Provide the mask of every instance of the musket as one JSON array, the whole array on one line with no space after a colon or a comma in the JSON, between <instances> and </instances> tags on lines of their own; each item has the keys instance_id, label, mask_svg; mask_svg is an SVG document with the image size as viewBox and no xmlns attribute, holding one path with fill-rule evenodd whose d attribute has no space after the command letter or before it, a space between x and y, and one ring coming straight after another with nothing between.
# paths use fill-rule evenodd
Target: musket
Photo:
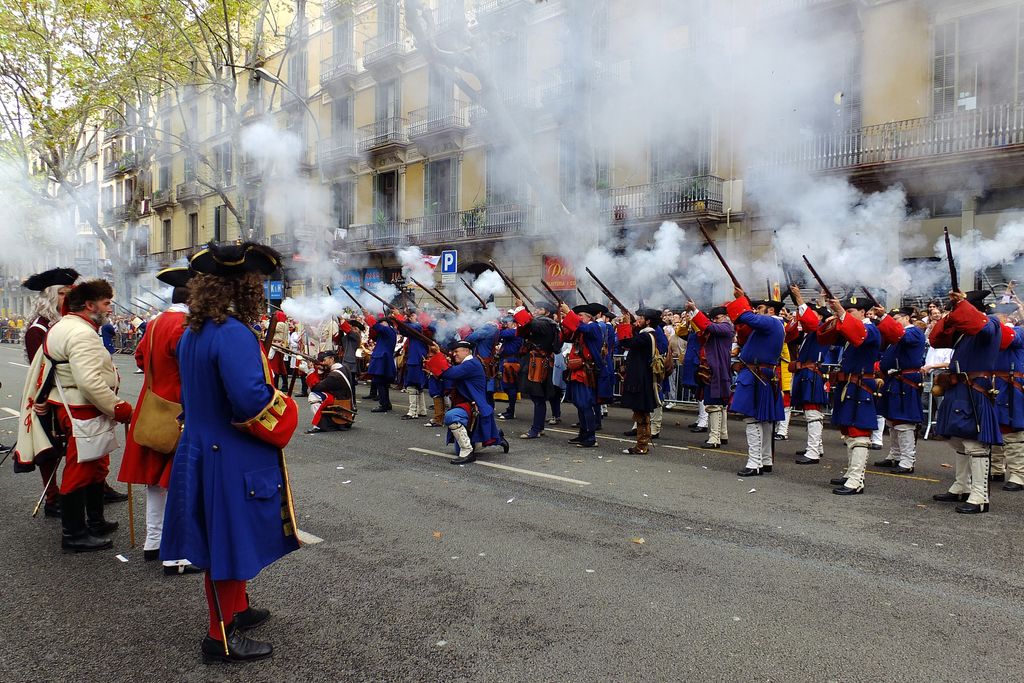
<instances>
[{"instance_id":1,"label":"musket","mask_svg":"<svg viewBox=\"0 0 1024 683\"><path fill-rule=\"evenodd\" d=\"M704 227L699 218L697 221L699 229L729 276L735 288L742 290L743 288L722 254L713 239Z\"/></svg>"},{"instance_id":2,"label":"musket","mask_svg":"<svg viewBox=\"0 0 1024 683\"><path fill-rule=\"evenodd\" d=\"M949 234L948 227L943 226L945 247L950 274L951 286L953 292L959 292L960 291L959 287L958 276L954 259Z\"/></svg>"},{"instance_id":3,"label":"musket","mask_svg":"<svg viewBox=\"0 0 1024 683\"><path fill-rule=\"evenodd\" d=\"M462 310L455 301L448 297L446 293L440 289L435 289L434 293L441 297L456 313Z\"/></svg>"},{"instance_id":4,"label":"musket","mask_svg":"<svg viewBox=\"0 0 1024 683\"><path fill-rule=\"evenodd\" d=\"M878 300L874 297L867 287L862 286L861 289L864 294L869 301L871 301L874 307L882 307Z\"/></svg>"},{"instance_id":5,"label":"musket","mask_svg":"<svg viewBox=\"0 0 1024 683\"><path fill-rule=\"evenodd\" d=\"M166 304L170 305L170 301L161 296L144 286L140 285L140 288L154 296L162 301Z\"/></svg>"},{"instance_id":6,"label":"musket","mask_svg":"<svg viewBox=\"0 0 1024 683\"><path fill-rule=\"evenodd\" d=\"M451 307L449 303L437 294L433 289L429 289L410 276L410 281L411 281L423 290L444 308L453 312L457 312L457 309Z\"/></svg>"},{"instance_id":7,"label":"musket","mask_svg":"<svg viewBox=\"0 0 1024 683\"><path fill-rule=\"evenodd\" d=\"M148 313L153 307L140 299L134 296L132 300L134 303L132 304L139 308Z\"/></svg>"},{"instance_id":8,"label":"musket","mask_svg":"<svg viewBox=\"0 0 1024 683\"><path fill-rule=\"evenodd\" d=\"M541 300L546 300L548 295L540 288L536 285L531 285L536 293L537 293Z\"/></svg>"},{"instance_id":9,"label":"musket","mask_svg":"<svg viewBox=\"0 0 1024 683\"><path fill-rule=\"evenodd\" d=\"M396 317L392 317L397 327L402 331L405 336L417 339L429 347L434 341L419 331L412 328L402 320ZM396 311L395 307L362 285L361 289L380 302L385 308L385 312L389 309Z\"/></svg>"},{"instance_id":10,"label":"musket","mask_svg":"<svg viewBox=\"0 0 1024 683\"><path fill-rule=\"evenodd\" d=\"M351 292L343 285L339 285L341 291L345 293L355 304L357 306L357 310L361 311L365 308ZM330 288L328 288L328 292L331 292Z\"/></svg>"},{"instance_id":11,"label":"musket","mask_svg":"<svg viewBox=\"0 0 1024 683\"><path fill-rule=\"evenodd\" d=\"M611 303L620 309L625 315L629 317L631 321L634 319L634 314L622 304L620 300L616 297L612 293L596 275L587 266L586 270L587 274L592 278Z\"/></svg>"},{"instance_id":12,"label":"musket","mask_svg":"<svg viewBox=\"0 0 1024 683\"><path fill-rule=\"evenodd\" d=\"M532 306L536 305L534 301L528 297L524 291L492 260L489 259L488 263L492 266L512 292L514 295L518 294L518 298L528 303Z\"/></svg>"},{"instance_id":13,"label":"musket","mask_svg":"<svg viewBox=\"0 0 1024 683\"><path fill-rule=\"evenodd\" d=\"M669 274L668 276L670 280L678 289L685 300L689 301L693 300L679 282L673 275Z\"/></svg>"},{"instance_id":14,"label":"musket","mask_svg":"<svg viewBox=\"0 0 1024 683\"><path fill-rule=\"evenodd\" d=\"M590 302L580 288L577 287L576 290L581 298L585 304L589 304Z\"/></svg>"},{"instance_id":15,"label":"musket","mask_svg":"<svg viewBox=\"0 0 1024 683\"><path fill-rule=\"evenodd\" d=\"M802 258L808 269L819 285L830 301L835 298L828 287L819 275L805 255L803 255Z\"/></svg>"},{"instance_id":16,"label":"musket","mask_svg":"<svg viewBox=\"0 0 1024 683\"><path fill-rule=\"evenodd\" d=\"M562 298L558 296L555 292L544 279L541 279L541 284L547 292L556 302L556 306L560 307L563 302Z\"/></svg>"},{"instance_id":17,"label":"musket","mask_svg":"<svg viewBox=\"0 0 1024 683\"><path fill-rule=\"evenodd\" d=\"M112 303L127 313L131 315L138 315L130 309L129 309L117 302L111 299L111 303ZM133 305L135 304L130 304Z\"/></svg>"},{"instance_id":18,"label":"musket","mask_svg":"<svg viewBox=\"0 0 1024 683\"><path fill-rule=\"evenodd\" d=\"M271 347L286 355L295 356L303 359L308 362L315 363L317 362L316 358L300 352L292 350L277 344L271 344Z\"/></svg>"},{"instance_id":19,"label":"musket","mask_svg":"<svg viewBox=\"0 0 1024 683\"><path fill-rule=\"evenodd\" d=\"M479 301L482 308L487 308L487 303L473 288L465 279L459 278L463 285L472 293L475 298Z\"/></svg>"}]
</instances>

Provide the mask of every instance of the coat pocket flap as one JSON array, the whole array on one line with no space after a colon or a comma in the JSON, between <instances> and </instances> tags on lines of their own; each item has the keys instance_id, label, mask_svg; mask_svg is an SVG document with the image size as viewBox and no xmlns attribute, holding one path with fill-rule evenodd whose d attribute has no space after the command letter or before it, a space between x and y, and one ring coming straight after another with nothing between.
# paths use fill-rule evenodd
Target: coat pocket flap
<instances>
[{"instance_id":1,"label":"coat pocket flap","mask_svg":"<svg viewBox=\"0 0 1024 683\"><path fill-rule=\"evenodd\" d=\"M244 481L246 490L245 495L247 499L265 500L272 498L280 492L283 486L283 481L280 469L276 467L271 467L244 473Z\"/></svg>"}]
</instances>

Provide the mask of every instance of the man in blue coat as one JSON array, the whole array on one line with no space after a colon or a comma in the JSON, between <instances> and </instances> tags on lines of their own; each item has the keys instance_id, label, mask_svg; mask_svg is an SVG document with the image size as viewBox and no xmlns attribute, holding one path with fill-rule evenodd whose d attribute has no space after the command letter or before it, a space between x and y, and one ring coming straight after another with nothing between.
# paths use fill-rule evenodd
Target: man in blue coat
<instances>
[{"instance_id":1,"label":"man in blue coat","mask_svg":"<svg viewBox=\"0 0 1024 683\"><path fill-rule=\"evenodd\" d=\"M472 344L475 352L475 356L485 370L487 402L493 407L498 378L497 369L498 358L496 352L499 331L497 324L493 321L488 321L463 338Z\"/></svg>"},{"instance_id":2,"label":"man in blue coat","mask_svg":"<svg viewBox=\"0 0 1024 683\"><path fill-rule=\"evenodd\" d=\"M599 309L600 304L582 304L571 309L563 302L560 307L563 340L571 341L572 347L568 359L567 393L569 399L577 409L579 433L568 442L580 448L595 447L598 411L596 394L598 377L605 369L602 350L605 344L603 326L593 318Z\"/></svg>"},{"instance_id":3,"label":"man in blue coat","mask_svg":"<svg viewBox=\"0 0 1024 683\"><path fill-rule=\"evenodd\" d=\"M597 376L597 409L596 430L601 431L603 417L608 414L608 405L614 401L614 392L616 375L615 370L615 356L618 346L615 326L611 322L613 317L610 311L602 305L598 304L596 318L604 332L604 338L602 366Z\"/></svg>"},{"instance_id":4,"label":"man in blue coat","mask_svg":"<svg viewBox=\"0 0 1024 683\"><path fill-rule=\"evenodd\" d=\"M385 316L378 319L364 309L363 313L372 338L375 342L368 367L368 373L371 377L372 394L376 396L379 406L371 410L372 413L383 413L392 411L389 389L397 374L397 368L395 360L395 349L397 341L397 333L389 320Z\"/></svg>"},{"instance_id":5,"label":"man in blue coat","mask_svg":"<svg viewBox=\"0 0 1024 683\"><path fill-rule=\"evenodd\" d=\"M522 352L524 339L518 336L513 317L509 316L501 319L502 328L499 333L499 363L498 374L501 381L501 387L507 397L507 408L505 412L498 415L498 419L507 420L514 419L519 389L519 376L522 365Z\"/></svg>"},{"instance_id":6,"label":"man in blue coat","mask_svg":"<svg viewBox=\"0 0 1024 683\"><path fill-rule=\"evenodd\" d=\"M921 369L927 350L927 342L923 331L913 324L917 311L912 307L904 307L887 314L878 308L877 326L885 346L879 365L883 378L882 394L877 403L879 414L885 417L890 427L891 447L888 457L873 464L877 466L893 467L896 474L913 474L916 457L916 432L924 418L921 393L922 381Z\"/></svg>"},{"instance_id":7,"label":"man in blue coat","mask_svg":"<svg viewBox=\"0 0 1024 683\"><path fill-rule=\"evenodd\" d=\"M401 419L406 420L418 419L427 415L426 396L425 392L428 383L426 374L423 369L423 361L427 352L426 343L410 335L406 340L406 345L404 371L404 382L409 404L408 411ZM433 336L435 329L431 327L428 317L424 314L417 316L414 308L409 313L409 319L406 323L409 328L417 332L423 332L429 337Z\"/></svg>"},{"instance_id":8,"label":"man in blue coat","mask_svg":"<svg viewBox=\"0 0 1024 683\"><path fill-rule=\"evenodd\" d=\"M195 566L206 569L206 590L211 625L200 647L204 661L242 661L270 657L272 645L247 638L243 633L266 620L270 612L249 605L247 583L265 567L299 547L298 532L283 448L298 425L297 407L292 400L274 388L267 360L251 327L258 319L264 307L262 277L280 269L280 256L265 246L248 243L203 249L191 259L191 268L198 273L191 281L188 327L177 346L184 424L172 466L160 553L163 560L188 557Z\"/></svg>"},{"instance_id":9,"label":"man in blue coat","mask_svg":"<svg viewBox=\"0 0 1024 683\"><path fill-rule=\"evenodd\" d=\"M479 443L484 447L497 444L507 453L509 446L497 424L492 405L487 401L486 380L483 365L472 353L472 344L465 340L454 342L450 347L455 365L451 364L435 343L430 347L430 357L424 362L427 371L451 385L451 408L445 413L444 422L449 431L447 443L456 442L459 450L458 456L449 462L459 465L471 463L477 459L473 443Z\"/></svg>"},{"instance_id":10,"label":"man in blue coat","mask_svg":"<svg viewBox=\"0 0 1024 683\"><path fill-rule=\"evenodd\" d=\"M995 313L1002 323L1002 342L996 365L997 410L1004 443L1005 475L1004 491L1017 492L1024 491L1024 328L1010 324L1010 316L1020 314L1016 303L1004 303L996 306Z\"/></svg>"},{"instance_id":11,"label":"man in blue coat","mask_svg":"<svg viewBox=\"0 0 1024 683\"><path fill-rule=\"evenodd\" d=\"M844 301L830 300L828 305L834 314L817 330L818 342L824 345L845 344L840 364L840 370L832 380L832 423L839 427L847 448L848 464L845 474L830 481L836 495L851 495L864 493L864 479L871 434L877 427L877 415L875 397L877 390L874 368L879 356L881 336L877 328L866 316L870 303L863 298L851 297Z\"/></svg>"},{"instance_id":12,"label":"man in blue coat","mask_svg":"<svg viewBox=\"0 0 1024 683\"><path fill-rule=\"evenodd\" d=\"M807 428L807 440L805 448L797 452L796 464L805 465L818 464L824 453L824 446L822 437L824 416L823 409L829 400L825 387L825 379L822 367L830 353L831 347L819 341L817 334L823 316L827 315L827 309L815 310L805 303L797 286L791 285L790 290L798 308L796 317L790 324L797 327L798 340L796 358L792 363L791 406L804 412Z\"/></svg>"},{"instance_id":13,"label":"man in blue coat","mask_svg":"<svg viewBox=\"0 0 1024 683\"><path fill-rule=\"evenodd\" d=\"M778 379L778 370L785 334L784 325L776 315L783 305L779 301L757 301L755 310L741 288L735 287L734 300L726 305L727 313L736 326L741 348L738 358L739 367L730 411L744 416L748 449L747 465L737 473L740 477L756 476L773 471L773 423L784 420L784 407Z\"/></svg>"},{"instance_id":14,"label":"man in blue coat","mask_svg":"<svg viewBox=\"0 0 1024 683\"><path fill-rule=\"evenodd\" d=\"M708 448L717 449L728 442L727 419L727 408L730 402L732 380L731 351L736 329L730 320L725 307L714 307L706 314L697 309L693 301L688 301L686 307L694 325L699 331L699 341L693 344L699 349L696 367L693 372L699 398L706 408L709 436L704 445Z\"/></svg>"},{"instance_id":15,"label":"man in blue coat","mask_svg":"<svg viewBox=\"0 0 1024 683\"><path fill-rule=\"evenodd\" d=\"M945 395L937 415L936 433L950 439L955 451L955 480L947 492L932 496L937 502L959 502L955 512L966 514L985 513L989 508L989 475L992 445L1003 445L995 397L997 390L992 380L1002 342L1002 325L997 317L985 314L984 299L990 292L979 290L970 292L951 292L949 296L951 313L934 324L929 337L932 348L953 348L948 371L936 377L936 382Z\"/></svg>"}]
</instances>

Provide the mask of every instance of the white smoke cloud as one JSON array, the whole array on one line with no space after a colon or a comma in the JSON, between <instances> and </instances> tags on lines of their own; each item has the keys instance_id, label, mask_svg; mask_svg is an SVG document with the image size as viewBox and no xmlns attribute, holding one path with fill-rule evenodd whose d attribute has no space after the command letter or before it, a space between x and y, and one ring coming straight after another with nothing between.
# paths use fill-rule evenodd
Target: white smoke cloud
<instances>
[{"instance_id":1,"label":"white smoke cloud","mask_svg":"<svg viewBox=\"0 0 1024 683\"><path fill-rule=\"evenodd\" d=\"M286 298L282 303L281 308L288 317L300 323L315 325L339 316L344 312L344 306L341 301L333 297L324 295L316 297L308 297Z\"/></svg>"},{"instance_id":2,"label":"white smoke cloud","mask_svg":"<svg viewBox=\"0 0 1024 683\"><path fill-rule=\"evenodd\" d=\"M409 279L410 277L427 286L432 286L434 278L434 270L424 259L424 255L418 246L410 246L397 249L395 253L402 267L402 274L404 278Z\"/></svg>"}]
</instances>

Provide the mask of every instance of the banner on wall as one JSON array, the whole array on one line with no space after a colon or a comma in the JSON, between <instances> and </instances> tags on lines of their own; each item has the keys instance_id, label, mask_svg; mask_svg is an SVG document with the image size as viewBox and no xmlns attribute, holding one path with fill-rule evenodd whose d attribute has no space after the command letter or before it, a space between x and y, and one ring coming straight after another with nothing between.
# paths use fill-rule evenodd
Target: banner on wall
<instances>
[{"instance_id":1,"label":"banner on wall","mask_svg":"<svg viewBox=\"0 0 1024 683\"><path fill-rule=\"evenodd\" d=\"M544 255L543 257L544 273L544 279L553 291L574 291L577 285L575 276L571 269L561 257Z\"/></svg>"}]
</instances>

